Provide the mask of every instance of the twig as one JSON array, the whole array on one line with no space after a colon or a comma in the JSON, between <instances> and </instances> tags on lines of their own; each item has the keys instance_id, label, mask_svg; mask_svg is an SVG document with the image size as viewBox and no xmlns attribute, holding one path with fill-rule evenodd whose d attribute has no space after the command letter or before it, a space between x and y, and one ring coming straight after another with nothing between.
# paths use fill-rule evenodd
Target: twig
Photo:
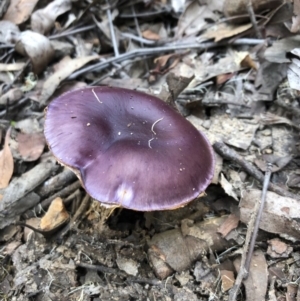
<instances>
[{"instance_id":1,"label":"twig","mask_svg":"<svg viewBox=\"0 0 300 301\"><path fill-rule=\"evenodd\" d=\"M16 108L22 105L26 102L27 102L29 98L28 97L24 97L21 99L16 103L9 107L10 112ZM0 113L0 117L3 117L7 115L8 114L8 110L6 109L2 110Z\"/></svg>"},{"instance_id":2,"label":"twig","mask_svg":"<svg viewBox=\"0 0 300 301\"><path fill-rule=\"evenodd\" d=\"M97 27L95 26L97 25L89 25L84 27L83 27L66 31L64 32L49 36L48 39L52 40L57 39L68 36L76 34L87 31L91 30Z\"/></svg>"},{"instance_id":3,"label":"twig","mask_svg":"<svg viewBox=\"0 0 300 301\"><path fill-rule=\"evenodd\" d=\"M105 274L107 273L109 274L113 274L122 276L126 276L127 274L116 269L108 267L101 265L96 265L85 263L79 262L75 264L77 265L75 266L79 267L84 268L91 270L98 271Z\"/></svg>"},{"instance_id":4,"label":"twig","mask_svg":"<svg viewBox=\"0 0 300 301\"><path fill-rule=\"evenodd\" d=\"M261 39L262 37L262 35L257 25L256 17L253 9L252 2L251 0L248 0L247 6L246 6L251 22L254 29L256 33L257 38Z\"/></svg>"},{"instance_id":5,"label":"twig","mask_svg":"<svg viewBox=\"0 0 300 301\"><path fill-rule=\"evenodd\" d=\"M115 57L117 57L119 56L119 52L114 29L112 18L110 7L109 1L107 0L106 1L106 2L108 6L107 11L106 10L109 23L110 30L111 36L111 38L113 46Z\"/></svg>"},{"instance_id":6,"label":"twig","mask_svg":"<svg viewBox=\"0 0 300 301\"><path fill-rule=\"evenodd\" d=\"M142 35L138 21L138 19L137 19L135 10L134 5L131 5L131 9L134 16L134 20L136 29L139 37L140 39L144 39L142 37ZM146 59L146 57L144 61L145 63L146 71L149 72L149 67ZM140 44L142 48L144 48L144 44L143 41L140 41Z\"/></svg>"},{"instance_id":7,"label":"twig","mask_svg":"<svg viewBox=\"0 0 300 301\"><path fill-rule=\"evenodd\" d=\"M34 208L29 210L24 214L24 218L28 219L29 218L33 217L37 214L40 214L42 211L47 209L50 205L53 200L57 197L65 197L69 195L81 187L81 183L78 181L75 182L71 184L54 194L48 198L44 200L39 204L34 207Z\"/></svg>"},{"instance_id":8,"label":"twig","mask_svg":"<svg viewBox=\"0 0 300 301\"><path fill-rule=\"evenodd\" d=\"M237 153L232 149L227 146L222 142L216 142L213 146L217 153L218 153L223 157L226 159L231 160L238 164L239 165L249 174L256 179L261 183L265 182L264 181L264 177L263 173L259 170L251 163L245 160L242 156ZM282 196L288 197L296 199L300 201L300 196L290 192L270 182L269 186L269 190L274 192Z\"/></svg>"},{"instance_id":9,"label":"twig","mask_svg":"<svg viewBox=\"0 0 300 301\"><path fill-rule=\"evenodd\" d=\"M213 48L227 45L229 43L221 43L210 42L206 43L193 43L189 44L175 43L172 45L168 45L154 48L150 48L136 49L130 52L124 53L116 57L112 57L103 62L99 62L93 65L85 67L77 71L70 75L67 79L69 80L73 80L82 75L88 72L96 71L100 71L108 67L113 63L118 63L122 61L137 57L138 56L151 56L171 51L183 50L192 49L197 49L201 50ZM256 45L264 42L264 40L252 39L237 39L231 44L236 45Z\"/></svg>"},{"instance_id":10,"label":"twig","mask_svg":"<svg viewBox=\"0 0 300 301\"><path fill-rule=\"evenodd\" d=\"M242 281L248 276L250 264L252 257L255 243L259 227L259 224L263 210L271 174L272 164L268 164L268 168L265 175L263 188L262 192L261 201L256 203L255 208L254 206L253 212L248 224L248 228L243 248L243 252L241 260L240 267L235 283L229 293L229 301L235 301L238 295Z\"/></svg>"},{"instance_id":11,"label":"twig","mask_svg":"<svg viewBox=\"0 0 300 301\"><path fill-rule=\"evenodd\" d=\"M252 235L248 253L247 252L247 256L245 265L245 269L248 273L255 244L259 227L259 225L265 203L268 188L272 171L272 167L273 167L272 163L267 163L267 169L265 175L262 192L261 201L262 202L257 202L258 204L258 210L254 212L253 216L254 222L255 220L254 226L253 233Z\"/></svg>"}]
</instances>

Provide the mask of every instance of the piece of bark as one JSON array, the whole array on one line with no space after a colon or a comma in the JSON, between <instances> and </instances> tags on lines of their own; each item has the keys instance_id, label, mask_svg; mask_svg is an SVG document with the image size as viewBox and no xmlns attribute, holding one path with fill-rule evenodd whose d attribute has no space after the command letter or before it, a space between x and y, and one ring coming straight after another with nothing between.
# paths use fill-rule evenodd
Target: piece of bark
<instances>
[{"instance_id":1,"label":"piece of bark","mask_svg":"<svg viewBox=\"0 0 300 301\"><path fill-rule=\"evenodd\" d=\"M175 271L180 272L189 268L190 268L193 262L198 259L210 249L214 251L219 251L227 248L233 245L233 242L229 242L221 237L221 235L217 233L217 230L227 217L218 217L194 224L191 220L183 220L181 229L176 229L167 231L154 236L149 243L149 247L148 254L150 263L154 269L155 274L162 280L172 274Z\"/></svg>"},{"instance_id":2,"label":"piece of bark","mask_svg":"<svg viewBox=\"0 0 300 301\"><path fill-rule=\"evenodd\" d=\"M68 186L69 183L74 182L77 178L74 172L67 168L63 168L65 169L60 173L51 178L43 183L44 184L35 191L40 195L40 196L44 198L49 196L49 195L62 189L67 186Z\"/></svg>"},{"instance_id":3,"label":"piece of bark","mask_svg":"<svg viewBox=\"0 0 300 301\"><path fill-rule=\"evenodd\" d=\"M54 172L59 168L54 158L50 158L42 162L18 178L13 179L7 188L0 190L0 229L16 221L22 213L36 205L40 201L40 197L36 193L32 192L35 188L46 180Z\"/></svg>"},{"instance_id":4,"label":"piece of bark","mask_svg":"<svg viewBox=\"0 0 300 301\"><path fill-rule=\"evenodd\" d=\"M300 225L299 218L300 204L297 200L287 197L279 196L278 194L269 191L267 194L266 201L260 222L259 228L271 233L278 234L282 237L289 240L296 241L300 239ZM261 194L261 190L250 190L245 192L244 192L240 202L240 218L243 223L247 223L251 215L256 202L260 200Z\"/></svg>"}]
</instances>

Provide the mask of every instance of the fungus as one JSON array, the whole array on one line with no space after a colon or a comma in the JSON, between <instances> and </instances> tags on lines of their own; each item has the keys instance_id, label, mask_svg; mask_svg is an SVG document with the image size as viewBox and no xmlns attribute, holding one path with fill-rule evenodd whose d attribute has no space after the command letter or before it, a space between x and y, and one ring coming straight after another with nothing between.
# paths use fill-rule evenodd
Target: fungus
<instances>
[{"instance_id":1,"label":"fungus","mask_svg":"<svg viewBox=\"0 0 300 301\"><path fill-rule=\"evenodd\" d=\"M148 211L174 209L182 206L194 199L207 188L213 176L214 168L214 156L212 148L206 137L184 118L165 103L156 97L139 92L120 88L102 87L87 87L81 89L68 92L60 96L50 103L46 111L45 130L45 136L50 149L60 163L69 167L76 173L87 193L107 207L122 207L139 211Z\"/></svg>"}]
</instances>

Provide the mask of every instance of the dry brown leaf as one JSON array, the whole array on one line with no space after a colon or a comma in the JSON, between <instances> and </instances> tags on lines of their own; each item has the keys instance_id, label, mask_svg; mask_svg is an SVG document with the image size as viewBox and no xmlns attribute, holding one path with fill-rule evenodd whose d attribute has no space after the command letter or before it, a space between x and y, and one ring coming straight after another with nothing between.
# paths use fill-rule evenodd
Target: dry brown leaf
<instances>
[{"instance_id":1,"label":"dry brown leaf","mask_svg":"<svg viewBox=\"0 0 300 301\"><path fill-rule=\"evenodd\" d=\"M63 65L64 67L57 70L55 73L48 77L48 78L44 83L41 94L40 98L40 102L43 106L49 98L54 92L61 82L76 70L80 68L89 62L98 58L100 57L97 55L92 55L94 56L81 57L73 59L71 59L68 57L63 58L60 62L60 64L64 63Z\"/></svg>"},{"instance_id":2,"label":"dry brown leaf","mask_svg":"<svg viewBox=\"0 0 300 301\"><path fill-rule=\"evenodd\" d=\"M254 251L251 261L249 269L248 277L243 281L245 287L246 293L245 300L250 301L266 300L265 296L267 291L268 283L268 265L264 253L258 249ZM235 266L236 270L240 270L240 257L233 261Z\"/></svg>"},{"instance_id":3,"label":"dry brown leaf","mask_svg":"<svg viewBox=\"0 0 300 301\"><path fill-rule=\"evenodd\" d=\"M234 284L235 279L233 271L225 270L220 270L221 282L222 288L222 292L225 292L232 288L232 287Z\"/></svg>"},{"instance_id":4,"label":"dry brown leaf","mask_svg":"<svg viewBox=\"0 0 300 301\"><path fill-rule=\"evenodd\" d=\"M281 240L277 238L273 238L275 239L268 240L268 247L267 254L273 258L288 258L290 254L293 250L293 248Z\"/></svg>"},{"instance_id":5,"label":"dry brown leaf","mask_svg":"<svg viewBox=\"0 0 300 301\"><path fill-rule=\"evenodd\" d=\"M144 31L143 30L142 35L143 37L150 40L154 40L156 41L160 39L160 36L156 33L152 31L149 29Z\"/></svg>"},{"instance_id":6,"label":"dry brown leaf","mask_svg":"<svg viewBox=\"0 0 300 301\"><path fill-rule=\"evenodd\" d=\"M14 167L14 163L12 154L10 148L9 144L11 128L10 130L10 127L6 134L4 146L3 150L0 153L0 189L5 188L7 187L12 176Z\"/></svg>"},{"instance_id":7,"label":"dry brown leaf","mask_svg":"<svg viewBox=\"0 0 300 301\"><path fill-rule=\"evenodd\" d=\"M229 233L230 232L234 229L236 229L239 223L239 217L233 214L230 214L226 219L221 225L218 229L218 233L219 233L224 237L226 237Z\"/></svg>"},{"instance_id":8,"label":"dry brown leaf","mask_svg":"<svg viewBox=\"0 0 300 301\"><path fill-rule=\"evenodd\" d=\"M57 197L52 202L48 209L47 213L45 215L41 220L40 227L43 231L50 231L54 230L58 228L64 224L69 220L69 215L64 206L63 202L61 198Z\"/></svg>"},{"instance_id":9,"label":"dry brown leaf","mask_svg":"<svg viewBox=\"0 0 300 301\"><path fill-rule=\"evenodd\" d=\"M5 15L4 14L3 20L7 20L12 22L16 24L19 24L23 23L28 20L38 1L39 0L11 0L10 6L9 7Z\"/></svg>"},{"instance_id":10,"label":"dry brown leaf","mask_svg":"<svg viewBox=\"0 0 300 301\"><path fill-rule=\"evenodd\" d=\"M16 123L14 127L11 132L11 138L10 144L11 150L14 158L28 162L35 161L40 157L43 152L46 142L42 131L42 127L41 127L36 119L25 119Z\"/></svg>"},{"instance_id":11,"label":"dry brown leaf","mask_svg":"<svg viewBox=\"0 0 300 301\"><path fill-rule=\"evenodd\" d=\"M19 41L16 44L16 50L21 54L30 58L31 62L33 66L33 71L37 74L43 71L48 64L54 56L54 51L50 42L46 37L38 33L31 31L25 31L21 33Z\"/></svg>"},{"instance_id":12,"label":"dry brown leaf","mask_svg":"<svg viewBox=\"0 0 300 301\"><path fill-rule=\"evenodd\" d=\"M226 23L221 23L209 28L202 36L201 34L201 38L208 39L212 39L216 42L220 41L226 38L232 37L243 32L244 32L252 27L252 24L236 25L234 25Z\"/></svg>"},{"instance_id":13,"label":"dry brown leaf","mask_svg":"<svg viewBox=\"0 0 300 301\"><path fill-rule=\"evenodd\" d=\"M42 34L48 33L50 30L54 25L56 18L60 15L70 10L71 8L71 1L69 0L56 0L48 4L44 9L40 9L34 12L31 17L31 26L32 30L38 32Z\"/></svg>"},{"instance_id":14,"label":"dry brown leaf","mask_svg":"<svg viewBox=\"0 0 300 301\"><path fill-rule=\"evenodd\" d=\"M167 54L169 55L164 55L155 59L154 62L156 65L155 69L151 70L151 74L165 74L177 65L180 59L180 55L179 57L178 54Z\"/></svg>"},{"instance_id":15,"label":"dry brown leaf","mask_svg":"<svg viewBox=\"0 0 300 301\"><path fill-rule=\"evenodd\" d=\"M178 22L176 37L180 37L184 35L190 36L191 35L195 35L207 25L207 20L217 20L217 15L212 12L210 8L206 5L203 5L198 1L193 0L186 7L183 13L182 13Z\"/></svg>"},{"instance_id":16,"label":"dry brown leaf","mask_svg":"<svg viewBox=\"0 0 300 301\"><path fill-rule=\"evenodd\" d=\"M45 139L43 134L41 133L36 133L28 134L18 133L16 139L17 144L18 142L18 148L19 156L23 159L21 160L26 161L28 162L37 160L41 155L45 146Z\"/></svg>"}]
</instances>

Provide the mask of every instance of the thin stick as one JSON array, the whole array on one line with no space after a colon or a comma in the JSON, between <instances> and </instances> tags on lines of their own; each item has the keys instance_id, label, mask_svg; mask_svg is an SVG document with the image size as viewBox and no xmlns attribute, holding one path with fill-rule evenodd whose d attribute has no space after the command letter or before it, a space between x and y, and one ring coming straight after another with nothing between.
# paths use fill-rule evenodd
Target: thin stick
<instances>
[{"instance_id":1,"label":"thin stick","mask_svg":"<svg viewBox=\"0 0 300 301\"><path fill-rule=\"evenodd\" d=\"M139 37L140 38L142 39L142 34L139 26L138 19L137 19L135 10L134 5L131 5L131 9L134 16L134 20L136 29ZM149 72L149 68L148 63L146 57L144 57L145 61L144 59L146 71ZM141 40L140 43L140 44L142 48L144 48L144 44Z\"/></svg>"},{"instance_id":2,"label":"thin stick","mask_svg":"<svg viewBox=\"0 0 300 301\"><path fill-rule=\"evenodd\" d=\"M248 0L247 7L246 5L248 13L253 27L255 31L257 38L261 39L262 37L262 35L257 25L256 17L253 9L252 2L251 0Z\"/></svg>"},{"instance_id":3,"label":"thin stick","mask_svg":"<svg viewBox=\"0 0 300 301\"><path fill-rule=\"evenodd\" d=\"M96 25L89 25L87 26L75 29L70 30L49 36L48 39L52 40L61 38L72 35L87 31L89 31L96 28Z\"/></svg>"},{"instance_id":4,"label":"thin stick","mask_svg":"<svg viewBox=\"0 0 300 301\"><path fill-rule=\"evenodd\" d=\"M255 218L255 222L252 236L250 244L248 253L247 254L247 258L245 264L245 269L248 273L255 244L259 227L259 225L265 203L268 188L272 171L272 167L273 167L272 163L267 163L267 170L266 170L261 199L261 201L257 212L254 212Z\"/></svg>"},{"instance_id":5,"label":"thin stick","mask_svg":"<svg viewBox=\"0 0 300 301\"><path fill-rule=\"evenodd\" d=\"M243 279L247 278L249 271L250 264L258 231L259 224L264 205L271 174L272 164L268 164L268 168L266 172L264 182L261 200L257 202L253 210L253 212L248 224L248 228L243 248L243 251L241 259L240 268L234 285L229 293L229 301L236 301Z\"/></svg>"},{"instance_id":6,"label":"thin stick","mask_svg":"<svg viewBox=\"0 0 300 301\"><path fill-rule=\"evenodd\" d=\"M106 0L107 6L108 4L107 15L108 19L110 28L111 38L113 46L115 57L117 57L119 56L119 52L117 43L116 39L115 32L113 24L111 12L109 2L110 1Z\"/></svg>"},{"instance_id":7,"label":"thin stick","mask_svg":"<svg viewBox=\"0 0 300 301\"><path fill-rule=\"evenodd\" d=\"M154 48L150 48L136 49L130 52L124 53L117 57L113 57L109 58L105 61L101 61L95 64L81 69L77 71L70 75L67 79L69 80L73 80L82 75L88 72L98 71L98 72L108 67L113 63L118 63L122 61L137 57L138 56L151 56L167 52L174 51L190 49L209 49L224 46L228 46L228 43L220 43L211 42L207 43L193 43L189 44L175 43L171 45L163 46ZM236 39L231 45L255 45L260 44L264 42L264 40L252 39Z\"/></svg>"}]
</instances>

